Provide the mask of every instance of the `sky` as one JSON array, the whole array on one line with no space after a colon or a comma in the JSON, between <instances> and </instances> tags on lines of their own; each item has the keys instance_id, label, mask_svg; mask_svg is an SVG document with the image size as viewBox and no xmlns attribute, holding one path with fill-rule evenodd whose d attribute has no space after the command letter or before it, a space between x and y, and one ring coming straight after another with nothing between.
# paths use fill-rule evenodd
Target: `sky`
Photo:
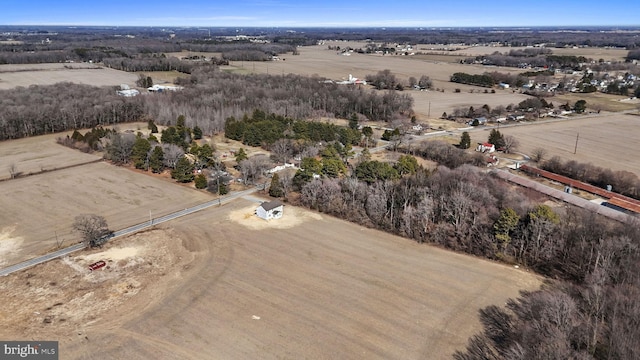
<instances>
[{"instance_id":1,"label":"sky","mask_svg":"<svg viewBox=\"0 0 640 360\"><path fill-rule=\"evenodd\" d=\"M634 0L537 0L533 1L511 0L385 0L326 0L320 1L298 0L153 0L0 0L0 25L105 25L128 26L261 27L513 27L548 26L640 26L640 1Z\"/></svg>"}]
</instances>

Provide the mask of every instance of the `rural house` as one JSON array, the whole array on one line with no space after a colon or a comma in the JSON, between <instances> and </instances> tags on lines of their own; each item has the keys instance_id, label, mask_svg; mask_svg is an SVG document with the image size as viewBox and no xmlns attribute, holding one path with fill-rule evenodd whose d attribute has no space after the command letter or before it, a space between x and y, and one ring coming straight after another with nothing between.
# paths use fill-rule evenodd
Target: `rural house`
<instances>
[{"instance_id":1,"label":"rural house","mask_svg":"<svg viewBox=\"0 0 640 360\"><path fill-rule=\"evenodd\" d=\"M478 117L476 118L475 118L469 122L469 125L474 126L485 125L487 122L487 118L485 117Z\"/></svg>"},{"instance_id":2,"label":"rural house","mask_svg":"<svg viewBox=\"0 0 640 360\"><path fill-rule=\"evenodd\" d=\"M277 219L282 217L284 204L278 200L274 200L269 202L263 202L256 210L256 215L264 220Z\"/></svg>"},{"instance_id":3,"label":"rural house","mask_svg":"<svg viewBox=\"0 0 640 360\"><path fill-rule=\"evenodd\" d=\"M478 151L484 153L486 152L491 153L495 151L496 150L494 144L488 143L479 143L476 149L476 151Z\"/></svg>"}]
</instances>

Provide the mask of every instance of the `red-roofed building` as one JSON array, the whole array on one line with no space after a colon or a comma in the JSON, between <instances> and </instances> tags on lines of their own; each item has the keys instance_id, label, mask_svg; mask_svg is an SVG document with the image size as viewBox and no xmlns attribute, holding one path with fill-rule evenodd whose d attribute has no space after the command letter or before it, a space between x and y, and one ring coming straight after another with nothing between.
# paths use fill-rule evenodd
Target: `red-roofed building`
<instances>
[{"instance_id":1,"label":"red-roofed building","mask_svg":"<svg viewBox=\"0 0 640 360\"><path fill-rule=\"evenodd\" d=\"M479 143L477 149L476 147L476 151L482 152L484 153L488 152L489 153L495 152L496 149L495 148L494 144L493 144L486 142L488 143Z\"/></svg>"}]
</instances>

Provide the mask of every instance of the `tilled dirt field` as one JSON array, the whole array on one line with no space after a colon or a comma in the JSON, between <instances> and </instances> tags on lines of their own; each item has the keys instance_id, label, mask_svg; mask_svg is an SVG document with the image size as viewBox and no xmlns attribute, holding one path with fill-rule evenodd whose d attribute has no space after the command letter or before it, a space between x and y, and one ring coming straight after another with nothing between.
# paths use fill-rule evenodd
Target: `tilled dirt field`
<instances>
[{"instance_id":1,"label":"tilled dirt field","mask_svg":"<svg viewBox=\"0 0 640 360\"><path fill-rule=\"evenodd\" d=\"M76 63L64 64L53 63L51 64L0 65L0 89L10 89L18 86L27 87L31 85L51 85L63 82L68 82L99 86L116 86L122 84L127 84L133 87L137 78L136 74L103 67L91 64Z\"/></svg>"},{"instance_id":2,"label":"tilled dirt field","mask_svg":"<svg viewBox=\"0 0 640 360\"><path fill-rule=\"evenodd\" d=\"M61 359L107 358L112 359L393 359L444 359L465 346L467 338L479 330L478 309L491 304L500 305L523 289L536 289L541 279L520 270L428 246L294 207L286 206L281 221L264 222L252 215L257 203L239 200L221 207L207 210L165 225L161 228L119 240L101 249L48 263L2 279L0 297L4 305L0 311L3 326L0 330L0 338L31 338L60 340ZM99 259L107 261L109 268L91 273L86 268L86 264Z\"/></svg>"},{"instance_id":3,"label":"tilled dirt field","mask_svg":"<svg viewBox=\"0 0 640 360\"><path fill-rule=\"evenodd\" d=\"M558 121L524 126L502 127L498 130L504 135L513 135L520 143L518 151L530 155L533 149L541 147L547 150L546 160L556 155L565 161L572 160L582 163L591 163L597 166L614 170L623 170L633 172L640 177L640 162L638 158L640 146L640 116L619 114L601 114L577 118L566 121ZM475 131L471 133L473 144L486 141L490 132L486 131ZM575 154L576 144L576 138L578 142L577 150Z\"/></svg>"},{"instance_id":4,"label":"tilled dirt field","mask_svg":"<svg viewBox=\"0 0 640 360\"><path fill-rule=\"evenodd\" d=\"M59 241L66 247L80 240L79 235L71 230L75 216L82 214L95 214L105 217L111 229L117 230L147 221L152 217L156 218L212 199L211 194L195 190L192 186L184 186L176 184L172 180L162 179L105 163L101 162L0 182L0 190L3 195L0 199L0 264L5 266L34 257L54 249Z\"/></svg>"},{"instance_id":5,"label":"tilled dirt field","mask_svg":"<svg viewBox=\"0 0 640 360\"><path fill-rule=\"evenodd\" d=\"M7 141L0 142L0 180L11 178L10 166L14 166L15 173L21 175L27 175L86 163L92 161L98 160L102 158L102 154L88 154L57 144L55 140L59 137L63 138L72 132L63 132L65 133L52 134Z\"/></svg>"}]
</instances>

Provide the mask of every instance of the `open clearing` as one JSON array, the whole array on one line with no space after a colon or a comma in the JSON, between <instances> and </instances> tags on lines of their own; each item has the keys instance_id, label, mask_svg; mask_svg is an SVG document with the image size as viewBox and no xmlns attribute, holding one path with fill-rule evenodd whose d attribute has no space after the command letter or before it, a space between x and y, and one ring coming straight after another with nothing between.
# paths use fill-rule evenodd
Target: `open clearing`
<instances>
[{"instance_id":1,"label":"open clearing","mask_svg":"<svg viewBox=\"0 0 640 360\"><path fill-rule=\"evenodd\" d=\"M134 73L129 73L122 71L102 67L94 64L76 63L49 63L41 64L0 65L0 89L10 89L18 86L27 87L31 85L52 85L57 83L66 82L99 86L116 86L122 84L127 84L133 87L138 76Z\"/></svg>"},{"instance_id":2,"label":"open clearing","mask_svg":"<svg viewBox=\"0 0 640 360\"><path fill-rule=\"evenodd\" d=\"M603 114L587 116L564 121L553 121L523 126L507 127L501 127L499 131L504 135L512 135L519 141L520 145L518 151L529 155L535 147L544 147L547 151L546 160L556 155L566 161L573 160L583 163L591 163L597 166L614 170L623 170L633 172L640 177L640 162L638 158L640 146L640 116L619 114ZM490 128L485 131L471 131L472 143L487 141ZM579 132L577 153L574 154L576 139Z\"/></svg>"},{"instance_id":3,"label":"open clearing","mask_svg":"<svg viewBox=\"0 0 640 360\"><path fill-rule=\"evenodd\" d=\"M66 132L0 142L0 180L7 179L11 177L10 167L14 164L16 173L23 175L31 174L85 163L97 160L101 158L101 154L87 154L55 143L57 138L66 136L71 132Z\"/></svg>"},{"instance_id":4,"label":"open clearing","mask_svg":"<svg viewBox=\"0 0 640 360\"><path fill-rule=\"evenodd\" d=\"M59 340L61 357L68 359L94 359L98 350L101 358L230 359L444 359L465 346L469 336L480 329L477 310L492 303L500 305L523 289L533 290L539 287L541 279L526 272L483 260L450 252L286 205L283 223L263 221L252 215L257 204L242 199L218 208L212 208L152 230L115 241L104 248L47 263L7 277L0 284L1 318L0 338L36 338ZM109 267L90 273L86 266L97 259L105 260Z\"/></svg>"},{"instance_id":5,"label":"open clearing","mask_svg":"<svg viewBox=\"0 0 640 360\"><path fill-rule=\"evenodd\" d=\"M623 96L598 92L592 93L563 93L545 100L550 101L556 105L560 105L567 102L572 105L579 100L586 100L588 109L614 112L634 110L639 108L639 104L638 100Z\"/></svg>"}]
</instances>

